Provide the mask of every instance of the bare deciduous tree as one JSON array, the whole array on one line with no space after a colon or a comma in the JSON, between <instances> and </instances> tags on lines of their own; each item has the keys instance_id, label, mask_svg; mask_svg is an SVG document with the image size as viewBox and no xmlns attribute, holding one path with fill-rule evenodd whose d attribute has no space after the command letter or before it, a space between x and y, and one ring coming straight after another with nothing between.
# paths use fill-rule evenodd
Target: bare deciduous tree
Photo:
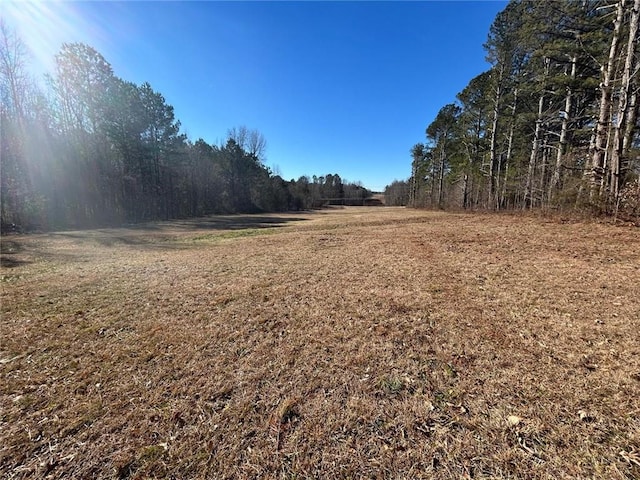
<instances>
[{"instance_id":1,"label":"bare deciduous tree","mask_svg":"<svg viewBox=\"0 0 640 480\"><path fill-rule=\"evenodd\" d=\"M264 163L266 152L267 143L263 134L255 129L250 129L243 125L238 127L234 127L228 130L227 135L227 139L231 139L235 141L235 143L247 153Z\"/></svg>"}]
</instances>

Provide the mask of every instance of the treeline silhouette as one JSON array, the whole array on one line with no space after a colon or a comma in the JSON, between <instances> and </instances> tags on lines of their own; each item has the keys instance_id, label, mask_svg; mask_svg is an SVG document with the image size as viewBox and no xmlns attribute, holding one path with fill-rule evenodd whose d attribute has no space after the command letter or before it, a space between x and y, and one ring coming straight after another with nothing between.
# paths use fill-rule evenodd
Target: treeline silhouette
<instances>
[{"instance_id":1,"label":"treeline silhouette","mask_svg":"<svg viewBox=\"0 0 640 480\"><path fill-rule=\"evenodd\" d=\"M345 182L336 174L286 181L263 164L266 141L260 132L243 127L231 128L222 145L211 145L201 139L193 142L180 132L180 123L175 117L173 107L147 83L137 85L117 77L104 57L90 46L79 43L64 44L55 58L55 71L47 77L46 88L39 87L28 71L28 53L20 39L3 22L0 26L1 214L2 229L42 230L95 227L221 213L247 213L297 210L321 207L330 198L368 198L372 193L359 184Z\"/></svg>"}]
</instances>

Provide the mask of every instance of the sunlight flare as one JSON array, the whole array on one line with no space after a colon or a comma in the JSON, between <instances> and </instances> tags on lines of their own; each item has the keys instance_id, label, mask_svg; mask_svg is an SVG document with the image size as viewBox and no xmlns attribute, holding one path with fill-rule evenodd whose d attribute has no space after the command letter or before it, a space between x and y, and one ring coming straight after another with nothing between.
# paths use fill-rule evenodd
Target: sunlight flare
<instances>
[{"instance_id":1,"label":"sunlight flare","mask_svg":"<svg viewBox=\"0 0 640 480\"><path fill-rule=\"evenodd\" d=\"M2 15L17 32L24 42L33 58L35 68L41 73L53 73L55 62L55 56L63 43L81 41L103 48L106 46L108 37L104 29L93 21L90 25L86 19L76 11L76 7L73 3L63 2L8 2L3 5Z\"/></svg>"}]
</instances>

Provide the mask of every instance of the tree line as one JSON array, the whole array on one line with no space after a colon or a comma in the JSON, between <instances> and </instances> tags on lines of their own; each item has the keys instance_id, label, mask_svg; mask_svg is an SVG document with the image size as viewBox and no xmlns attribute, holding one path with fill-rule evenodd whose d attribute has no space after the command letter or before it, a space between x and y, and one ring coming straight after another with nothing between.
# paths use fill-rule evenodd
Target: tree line
<instances>
[{"instance_id":1,"label":"tree line","mask_svg":"<svg viewBox=\"0 0 640 480\"><path fill-rule=\"evenodd\" d=\"M443 106L425 131L425 141L416 144L411 148L412 174L406 185L406 203L418 207L508 209L586 207L609 214L625 213L640 217L640 131L638 118L640 82L639 16L640 0L573 0L546 2L531 0L513 0L495 18L484 45L491 68L470 80L452 103Z\"/></svg>"},{"instance_id":2,"label":"tree line","mask_svg":"<svg viewBox=\"0 0 640 480\"><path fill-rule=\"evenodd\" d=\"M0 25L0 182L2 229L43 230L104 226L221 213L268 212L317 208L341 198L344 203L370 197L371 193L359 183L344 182L337 173L286 181L264 165L266 140L260 132L243 127L230 128L222 145L212 145L199 138L195 143L182 134L172 106L148 83L137 85L116 76L107 60L92 47L81 43L64 44L55 58L55 70L47 76L44 88L39 86L29 72L28 53L20 39L3 21Z\"/></svg>"}]
</instances>

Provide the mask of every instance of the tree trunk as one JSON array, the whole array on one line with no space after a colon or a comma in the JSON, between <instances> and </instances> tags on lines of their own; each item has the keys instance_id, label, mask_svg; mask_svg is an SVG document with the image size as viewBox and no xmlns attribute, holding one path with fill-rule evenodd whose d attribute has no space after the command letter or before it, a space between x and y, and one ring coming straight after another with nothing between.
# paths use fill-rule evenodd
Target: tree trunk
<instances>
[{"instance_id":1,"label":"tree trunk","mask_svg":"<svg viewBox=\"0 0 640 480\"><path fill-rule=\"evenodd\" d=\"M563 159L566 152L567 137L569 120L571 114L573 95L571 83L567 90L565 100L564 113L562 123L558 149L557 151L555 167L550 182L548 192L548 201L551 202L554 192L560 181L561 172ZM574 81L576 74L576 69L577 57L574 55L571 59L571 71L570 78L572 83Z\"/></svg>"},{"instance_id":2,"label":"tree trunk","mask_svg":"<svg viewBox=\"0 0 640 480\"><path fill-rule=\"evenodd\" d=\"M623 137L623 152L628 152L631 146L633 138L633 134L636 128L636 124L639 111L638 96L638 87L636 87L636 91L632 92L629 101L629 106L626 123L625 133ZM640 71L640 61L636 67L634 75L637 76Z\"/></svg>"},{"instance_id":3,"label":"tree trunk","mask_svg":"<svg viewBox=\"0 0 640 480\"><path fill-rule=\"evenodd\" d=\"M529 202L529 206L533 208L533 181L540 144L540 137L542 121L542 114L544 103L544 93L539 97L538 109L531 152L530 154L523 201L523 209L527 207L527 202Z\"/></svg>"},{"instance_id":4,"label":"tree trunk","mask_svg":"<svg viewBox=\"0 0 640 480\"><path fill-rule=\"evenodd\" d=\"M547 167L549 164L550 155L549 138L549 133L546 131L543 142L542 155L542 159L540 177L540 187L538 191L540 192L540 205L544 207L545 205L545 197L544 192L546 191L547 171Z\"/></svg>"},{"instance_id":5,"label":"tree trunk","mask_svg":"<svg viewBox=\"0 0 640 480\"><path fill-rule=\"evenodd\" d=\"M444 197L443 192L444 188L444 171L446 156L444 145L441 147L440 158L439 186L438 205L439 208L443 208L444 204Z\"/></svg>"},{"instance_id":6,"label":"tree trunk","mask_svg":"<svg viewBox=\"0 0 640 480\"><path fill-rule=\"evenodd\" d=\"M416 202L417 194L417 173L418 169L417 167L418 161L415 157L412 163L412 180L410 190L410 197L409 202L411 207L416 208L417 206Z\"/></svg>"},{"instance_id":7,"label":"tree trunk","mask_svg":"<svg viewBox=\"0 0 640 480\"><path fill-rule=\"evenodd\" d=\"M593 147L591 167L591 182L590 197L592 200L598 195L602 188L604 178L606 161L608 128L612 101L612 80L614 72L614 65L618 52L619 38L626 0L619 0L617 5L616 18L614 22L614 27L607 65L603 70L603 76L600 88L601 92L600 108Z\"/></svg>"},{"instance_id":8,"label":"tree trunk","mask_svg":"<svg viewBox=\"0 0 640 480\"><path fill-rule=\"evenodd\" d=\"M435 182L436 170L436 162L432 160L431 164L430 187L430 205L428 206L432 207L435 203L435 188L436 180Z\"/></svg>"},{"instance_id":9,"label":"tree trunk","mask_svg":"<svg viewBox=\"0 0 640 480\"><path fill-rule=\"evenodd\" d=\"M514 98L512 106L511 122L508 139L508 143L504 169L502 190L500 196L500 204L504 207L507 185L507 180L510 166L510 162L512 154L515 127L516 119L516 115L518 96L518 87L516 86L514 93Z\"/></svg>"},{"instance_id":10,"label":"tree trunk","mask_svg":"<svg viewBox=\"0 0 640 480\"><path fill-rule=\"evenodd\" d=\"M626 123L629 119L630 108L631 86L631 75L636 47L638 28L638 20L640 8L640 0L635 0L631 15L629 33L626 56L618 98L618 106L614 128L613 145L611 152L610 189L611 200L616 204L621 184L621 178L624 174L624 169L623 160L626 155L624 148L624 138L627 132ZM631 101L635 103L635 99L631 98ZM634 104L631 110L634 110L635 106Z\"/></svg>"},{"instance_id":11,"label":"tree trunk","mask_svg":"<svg viewBox=\"0 0 640 480\"><path fill-rule=\"evenodd\" d=\"M499 107L502 94L502 84L504 76L504 65L501 64L496 86L494 100L493 109L492 130L490 140L490 154L489 177L490 182L489 189L489 208L494 208L495 206L494 200L496 189L496 180L495 176L497 163L497 131L499 115Z\"/></svg>"},{"instance_id":12,"label":"tree trunk","mask_svg":"<svg viewBox=\"0 0 640 480\"><path fill-rule=\"evenodd\" d=\"M468 182L469 176L467 172L465 172L463 176L463 209L467 209L468 207L468 197L469 191Z\"/></svg>"}]
</instances>

